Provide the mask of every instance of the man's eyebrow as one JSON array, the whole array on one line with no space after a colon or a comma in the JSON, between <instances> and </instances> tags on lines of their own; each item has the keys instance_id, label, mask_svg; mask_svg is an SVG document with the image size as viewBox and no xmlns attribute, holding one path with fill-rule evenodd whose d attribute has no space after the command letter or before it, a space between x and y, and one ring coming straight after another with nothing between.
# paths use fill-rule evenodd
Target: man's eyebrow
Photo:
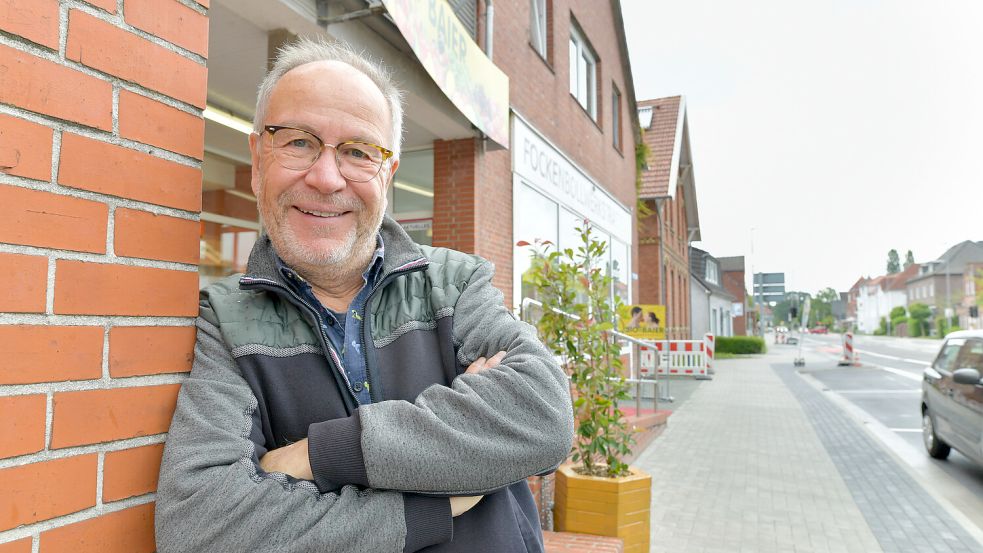
<instances>
[{"instance_id":1,"label":"man's eyebrow","mask_svg":"<svg viewBox=\"0 0 983 553\"><path fill-rule=\"evenodd\" d=\"M274 126L284 126L303 130L319 138L324 142L324 138L318 133L318 131L307 124L290 120L287 120L282 123ZM364 142L381 146L386 147L379 143L379 139L370 137L366 135L355 134L338 142L340 143L350 141Z\"/></svg>"}]
</instances>

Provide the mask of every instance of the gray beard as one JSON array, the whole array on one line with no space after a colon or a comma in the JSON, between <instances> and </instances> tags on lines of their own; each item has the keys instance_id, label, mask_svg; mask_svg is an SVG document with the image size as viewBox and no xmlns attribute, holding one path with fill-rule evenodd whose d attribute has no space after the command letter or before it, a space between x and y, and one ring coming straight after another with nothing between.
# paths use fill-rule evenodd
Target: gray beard
<instances>
[{"instance_id":1,"label":"gray beard","mask_svg":"<svg viewBox=\"0 0 983 553\"><path fill-rule=\"evenodd\" d=\"M257 198L264 232L269 236L276 251L287 264L302 273L318 273L326 269L343 274L353 273L360 274L365 270L365 266L356 266L368 263L376 246L376 237L381 227L388 199L384 196L378 213L372 215L372 219L365 222L367 216L365 203L357 197L327 196L318 196L313 198L317 203L330 205L341 210L352 211L357 214L356 226L340 239L338 245L330 250L315 250L303 247L290 227L273 223L278 227L271 233L263 220L276 220L263 214L263 191L266 187L262 187ZM288 193L281 196L276 207L282 214L302 195Z\"/></svg>"}]
</instances>

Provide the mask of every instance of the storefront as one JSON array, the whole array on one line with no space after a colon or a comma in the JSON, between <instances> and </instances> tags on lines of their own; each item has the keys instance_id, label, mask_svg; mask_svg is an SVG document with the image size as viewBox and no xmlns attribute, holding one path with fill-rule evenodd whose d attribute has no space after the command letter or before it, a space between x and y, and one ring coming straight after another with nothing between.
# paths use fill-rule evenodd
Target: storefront
<instances>
[{"instance_id":1,"label":"storefront","mask_svg":"<svg viewBox=\"0 0 983 553\"><path fill-rule=\"evenodd\" d=\"M513 203L513 234L516 242L548 241L562 250L568 248L576 249L582 242L577 229L583 226L585 220L590 220L595 238L608 244L605 266L613 278L612 295L616 295L626 303L631 303L631 282L632 214L603 187L517 114L512 116ZM513 262L513 305L519 306L525 297L535 297L522 277L531 265L532 246L515 246Z\"/></svg>"}]
</instances>

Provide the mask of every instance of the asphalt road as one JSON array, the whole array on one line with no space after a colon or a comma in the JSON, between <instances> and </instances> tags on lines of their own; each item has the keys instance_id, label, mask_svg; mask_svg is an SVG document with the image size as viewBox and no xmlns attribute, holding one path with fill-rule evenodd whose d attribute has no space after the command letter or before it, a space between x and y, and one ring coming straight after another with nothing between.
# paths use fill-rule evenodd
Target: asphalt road
<instances>
[{"instance_id":1,"label":"asphalt road","mask_svg":"<svg viewBox=\"0 0 983 553\"><path fill-rule=\"evenodd\" d=\"M862 367L837 367L836 360L842 356L841 335L808 335L803 341L807 364L802 370L821 384L826 390L834 393L857 409L897 439L889 438L884 442L911 465L928 463L945 472L978 499L983 500L983 469L955 450L945 462L929 458L922 445L920 403L922 370L934 360L941 342L934 340L857 336L853 342L860 357ZM797 346L768 344L774 348L793 348Z\"/></svg>"}]
</instances>

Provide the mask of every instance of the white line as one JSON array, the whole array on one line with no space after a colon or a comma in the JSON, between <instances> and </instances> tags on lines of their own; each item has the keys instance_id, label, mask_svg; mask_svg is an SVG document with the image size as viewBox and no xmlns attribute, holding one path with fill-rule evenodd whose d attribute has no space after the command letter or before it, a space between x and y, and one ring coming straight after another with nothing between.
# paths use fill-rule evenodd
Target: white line
<instances>
[{"instance_id":1,"label":"white line","mask_svg":"<svg viewBox=\"0 0 983 553\"><path fill-rule=\"evenodd\" d=\"M842 394L859 394L882 395L916 394L921 393L921 389L913 389L901 390L893 389L891 390L833 390L837 393Z\"/></svg>"},{"instance_id":2,"label":"white line","mask_svg":"<svg viewBox=\"0 0 983 553\"><path fill-rule=\"evenodd\" d=\"M856 349L857 353L861 353L865 355L869 355L879 357L911 363L916 364L921 364L927 366L929 365L928 361L908 358L903 358L884 354L873 352L868 350L864 350Z\"/></svg>"},{"instance_id":3,"label":"white line","mask_svg":"<svg viewBox=\"0 0 983 553\"><path fill-rule=\"evenodd\" d=\"M907 371L890 367L883 366L879 365L872 365L872 366L897 375L919 382L923 379L921 374L913 374Z\"/></svg>"},{"instance_id":4,"label":"white line","mask_svg":"<svg viewBox=\"0 0 983 553\"><path fill-rule=\"evenodd\" d=\"M921 433L923 429L919 428L888 428L889 431L900 433Z\"/></svg>"}]
</instances>

